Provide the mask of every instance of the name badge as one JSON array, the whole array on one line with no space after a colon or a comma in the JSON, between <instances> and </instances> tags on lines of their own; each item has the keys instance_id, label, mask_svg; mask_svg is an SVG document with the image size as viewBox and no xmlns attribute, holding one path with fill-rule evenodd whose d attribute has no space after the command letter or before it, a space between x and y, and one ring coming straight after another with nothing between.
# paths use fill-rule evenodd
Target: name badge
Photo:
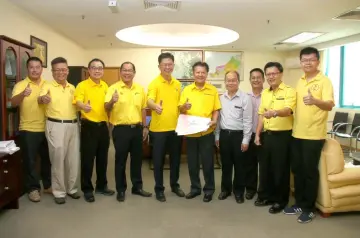
<instances>
[{"instance_id":1,"label":"name badge","mask_svg":"<svg viewBox=\"0 0 360 238\"><path fill-rule=\"evenodd\" d=\"M285 98L281 97L280 98L276 98L276 100L285 100Z\"/></svg>"}]
</instances>

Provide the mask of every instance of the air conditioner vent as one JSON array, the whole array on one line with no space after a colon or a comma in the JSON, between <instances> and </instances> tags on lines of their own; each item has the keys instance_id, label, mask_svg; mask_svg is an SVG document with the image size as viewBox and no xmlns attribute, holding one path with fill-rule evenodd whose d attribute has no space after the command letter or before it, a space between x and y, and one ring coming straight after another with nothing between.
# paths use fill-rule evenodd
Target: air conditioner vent
<instances>
[{"instance_id":1,"label":"air conditioner vent","mask_svg":"<svg viewBox=\"0 0 360 238\"><path fill-rule=\"evenodd\" d=\"M154 10L161 11L178 11L181 3L180 1L162 0L144 0L144 7L145 11L150 11Z\"/></svg>"},{"instance_id":2,"label":"air conditioner vent","mask_svg":"<svg viewBox=\"0 0 360 238\"><path fill-rule=\"evenodd\" d=\"M342 14L334 18L336 20L360 20L360 9L355 9L357 10L353 10Z\"/></svg>"}]
</instances>

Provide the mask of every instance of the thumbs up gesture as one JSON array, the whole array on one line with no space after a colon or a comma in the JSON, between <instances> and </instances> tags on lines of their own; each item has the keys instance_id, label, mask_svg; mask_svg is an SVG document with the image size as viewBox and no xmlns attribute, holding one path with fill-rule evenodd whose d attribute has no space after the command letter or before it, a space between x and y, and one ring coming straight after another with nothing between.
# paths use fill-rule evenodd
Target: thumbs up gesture
<instances>
[{"instance_id":1,"label":"thumbs up gesture","mask_svg":"<svg viewBox=\"0 0 360 238\"><path fill-rule=\"evenodd\" d=\"M308 92L308 94L307 95L303 97L303 101L305 105L314 105L315 98L313 97L311 92L309 87Z\"/></svg>"},{"instance_id":2,"label":"thumbs up gesture","mask_svg":"<svg viewBox=\"0 0 360 238\"><path fill-rule=\"evenodd\" d=\"M42 96L42 102L45 104L47 104L51 102L50 90L48 90L47 94Z\"/></svg>"},{"instance_id":3,"label":"thumbs up gesture","mask_svg":"<svg viewBox=\"0 0 360 238\"><path fill-rule=\"evenodd\" d=\"M32 89L30 87L30 82L24 90L22 94L23 94L23 96L27 97L28 96L32 93Z\"/></svg>"},{"instance_id":4,"label":"thumbs up gesture","mask_svg":"<svg viewBox=\"0 0 360 238\"><path fill-rule=\"evenodd\" d=\"M119 95L116 89L112 96L112 102L115 103L117 102L119 98Z\"/></svg>"},{"instance_id":5,"label":"thumbs up gesture","mask_svg":"<svg viewBox=\"0 0 360 238\"><path fill-rule=\"evenodd\" d=\"M190 110L192 105L189 101L188 97L186 101L183 105L183 108L186 110Z\"/></svg>"},{"instance_id":6,"label":"thumbs up gesture","mask_svg":"<svg viewBox=\"0 0 360 238\"><path fill-rule=\"evenodd\" d=\"M156 113L160 115L162 113L163 109L162 104L163 106L163 102L161 99L158 105L156 105L155 110Z\"/></svg>"},{"instance_id":7,"label":"thumbs up gesture","mask_svg":"<svg viewBox=\"0 0 360 238\"><path fill-rule=\"evenodd\" d=\"M92 108L90 104L90 100L88 100L88 101L85 105L84 103L83 110L83 111L87 113L91 111Z\"/></svg>"}]
</instances>

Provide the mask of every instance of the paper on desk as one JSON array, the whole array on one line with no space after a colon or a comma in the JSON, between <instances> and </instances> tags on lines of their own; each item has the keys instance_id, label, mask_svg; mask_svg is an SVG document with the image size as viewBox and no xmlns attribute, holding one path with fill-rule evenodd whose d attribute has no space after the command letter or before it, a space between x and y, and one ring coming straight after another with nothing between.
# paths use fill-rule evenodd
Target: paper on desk
<instances>
[{"instance_id":1,"label":"paper on desk","mask_svg":"<svg viewBox=\"0 0 360 238\"><path fill-rule=\"evenodd\" d=\"M177 124L176 131L178 135L188 135L197 133L205 131L209 128L210 118L199 117L197 116L193 116L182 114L180 114Z\"/></svg>"},{"instance_id":2,"label":"paper on desk","mask_svg":"<svg viewBox=\"0 0 360 238\"><path fill-rule=\"evenodd\" d=\"M15 142L12 140L8 141L0 141L0 154L10 154L10 155L18 151L19 149L20 151L20 148L16 146Z\"/></svg>"}]
</instances>

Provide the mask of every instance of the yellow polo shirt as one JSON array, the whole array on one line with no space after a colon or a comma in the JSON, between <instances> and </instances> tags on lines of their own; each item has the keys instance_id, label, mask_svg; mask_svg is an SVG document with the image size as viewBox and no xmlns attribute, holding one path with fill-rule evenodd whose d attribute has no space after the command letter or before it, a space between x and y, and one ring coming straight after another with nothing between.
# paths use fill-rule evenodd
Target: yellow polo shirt
<instances>
[{"instance_id":1,"label":"yellow polo shirt","mask_svg":"<svg viewBox=\"0 0 360 238\"><path fill-rule=\"evenodd\" d=\"M41 90L40 96L44 96L49 92L51 99L50 104L44 104L45 108L45 113L46 117L55 119L66 120L72 120L77 118L76 111L77 113L76 107L73 103L75 88L73 85L67 82L66 86L64 87L56 82L57 81L53 80L49 82L44 84Z\"/></svg>"},{"instance_id":2,"label":"yellow polo shirt","mask_svg":"<svg viewBox=\"0 0 360 238\"><path fill-rule=\"evenodd\" d=\"M176 129L177 121L179 114L178 104L180 99L181 87L181 83L173 77L170 82L166 80L160 75L152 81L148 87L148 91L147 98L152 100L158 104L162 101L163 112L159 115L153 109L152 113L150 127L150 131L157 132L173 131Z\"/></svg>"},{"instance_id":3,"label":"yellow polo shirt","mask_svg":"<svg viewBox=\"0 0 360 238\"><path fill-rule=\"evenodd\" d=\"M296 91L291 87L286 85L282 82L279 86L275 91L270 88L266 89L262 92L261 101L258 112L260 115L264 114L265 110L280 110L286 108L290 108L294 112L296 104ZM292 130L293 126L293 115L286 117L278 117L267 119L264 116L264 130L279 131Z\"/></svg>"},{"instance_id":4,"label":"yellow polo shirt","mask_svg":"<svg viewBox=\"0 0 360 238\"><path fill-rule=\"evenodd\" d=\"M308 106L304 104L303 99L304 96L308 95L308 90L309 88L313 97L325 101L330 101L334 102L334 98L333 87L330 79L321 73L318 73L314 78L307 82L305 75L299 80L296 88L297 96L297 102L296 109L294 117L294 122L293 137L301 139L318 140L322 139L326 139L327 135L327 126L328 112L321 109L314 105L310 105Z\"/></svg>"},{"instance_id":5,"label":"yellow polo shirt","mask_svg":"<svg viewBox=\"0 0 360 238\"><path fill-rule=\"evenodd\" d=\"M107 92L105 99L105 103L111 101L113 95L116 90L119 95L119 99L113 106L112 110L110 114L109 122L113 125L129 125L142 123L142 109L146 109L146 95L144 89L140 84L133 83L130 89L125 83L121 80L110 86Z\"/></svg>"},{"instance_id":6,"label":"yellow polo shirt","mask_svg":"<svg viewBox=\"0 0 360 238\"><path fill-rule=\"evenodd\" d=\"M44 107L41 105L39 105L37 100L41 90L41 88L45 82L42 78L39 85L31 81L28 77L23 80L16 83L13 89L12 93L12 97L13 97L23 92L29 83L32 92L29 96L25 97L20 105L20 118L19 129L20 131L43 132L45 131L45 118Z\"/></svg>"},{"instance_id":7,"label":"yellow polo shirt","mask_svg":"<svg viewBox=\"0 0 360 238\"><path fill-rule=\"evenodd\" d=\"M81 117L90 121L97 122L108 121L108 117L104 107L105 96L108 89L108 85L103 81L101 79L99 84L97 84L89 78L81 82L77 85L74 96L73 104L76 104L77 101L87 104L90 100L90 104L92 108L90 112L87 113L81 110Z\"/></svg>"},{"instance_id":8,"label":"yellow polo shirt","mask_svg":"<svg viewBox=\"0 0 360 238\"><path fill-rule=\"evenodd\" d=\"M202 89L196 87L195 83L192 83L184 88L183 93L182 91L179 106L183 105L187 100L191 104L191 108L187 111L187 115L200 116L198 117L212 118L212 113L217 110L221 110L221 105L217 89L213 85L206 83ZM210 127L207 131L186 136L191 137L198 137L203 136L209 134L215 130L215 127Z\"/></svg>"}]
</instances>

